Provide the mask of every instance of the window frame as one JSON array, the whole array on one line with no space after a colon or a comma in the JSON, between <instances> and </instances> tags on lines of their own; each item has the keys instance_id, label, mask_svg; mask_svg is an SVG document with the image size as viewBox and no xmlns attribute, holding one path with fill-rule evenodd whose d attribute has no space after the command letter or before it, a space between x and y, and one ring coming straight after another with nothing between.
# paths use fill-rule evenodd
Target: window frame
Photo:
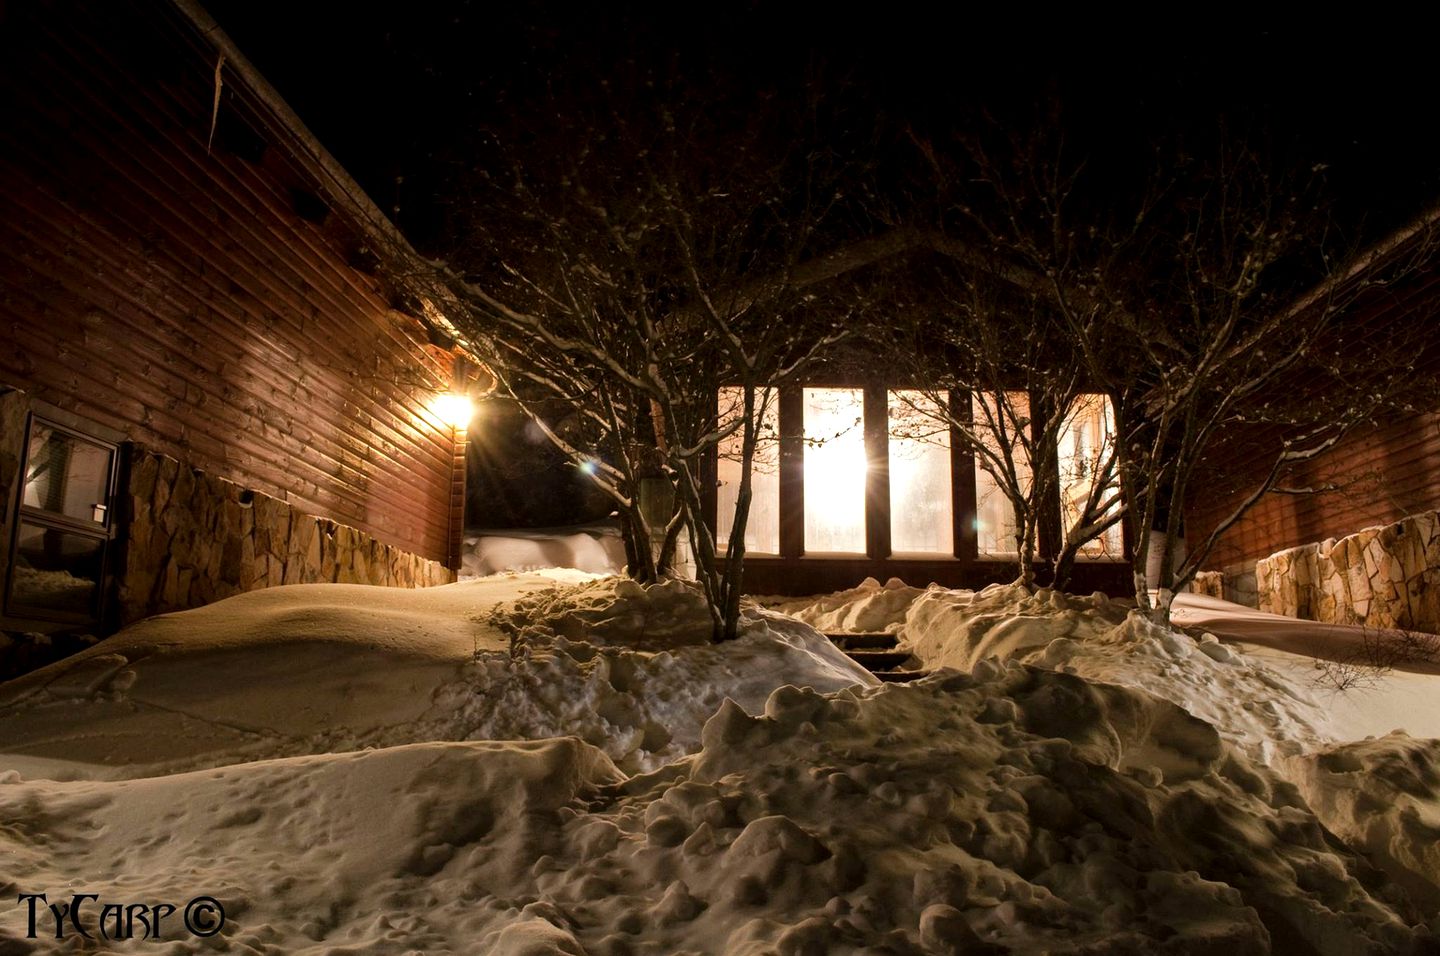
<instances>
[{"instance_id":1,"label":"window frame","mask_svg":"<svg viewBox=\"0 0 1440 956\"><path fill-rule=\"evenodd\" d=\"M983 554L979 551L976 455L965 450L958 431L950 428L952 552L893 552L889 475L889 393L915 388L904 383L857 384L852 380L824 378L778 387L779 469L779 553L754 553L757 561L870 562L892 562L898 564L957 563L976 568L985 577L993 577L1016 562L1015 556ZM841 553L807 551L805 547L804 390L808 388L859 389L862 393L865 447L868 463L865 498L866 551ZM1037 543L1037 563L1042 564L1059 552L1062 509L1058 494L1045 503ZM1082 564L1104 566L1123 566L1131 553L1131 535L1128 518L1122 524L1122 552L1117 556L1087 557ZM971 420L971 391L954 389L948 392L951 414L963 421ZM717 483L711 480L705 517L712 528L717 527ZM1031 395L1032 408L1038 409L1037 396ZM716 474L713 462L709 474Z\"/></svg>"},{"instance_id":2,"label":"window frame","mask_svg":"<svg viewBox=\"0 0 1440 956\"><path fill-rule=\"evenodd\" d=\"M21 447L21 459L11 516L11 527L0 612L6 620L28 620L77 625L98 625L104 622L108 604L113 545L117 526L116 502L121 465L122 442L104 438L75 425L71 415L42 406L31 408L27 413ZM37 422L72 439L104 449L109 454L104 520L99 522L74 517L25 503L24 498L31 461L31 446ZM88 613L71 612L25 603L15 597L15 580L22 526L28 525L100 542L98 579Z\"/></svg>"}]
</instances>

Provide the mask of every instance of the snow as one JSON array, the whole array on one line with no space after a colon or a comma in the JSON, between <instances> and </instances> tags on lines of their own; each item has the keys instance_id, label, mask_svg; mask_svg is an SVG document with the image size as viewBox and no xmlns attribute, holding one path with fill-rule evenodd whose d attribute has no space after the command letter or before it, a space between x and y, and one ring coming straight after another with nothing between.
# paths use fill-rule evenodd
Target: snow
<instances>
[{"instance_id":1,"label":"snow","mask_svg":"<svg viewBox=\"0 0 1440 956\"><path fill-rule=\"evenodd\" d=\"M1279 662L1300 654L1228 641L1218 617L1193 634L1154 627L1108 598L994 587L974 592L867 582L856 590L791 604L795 617L748 606L737 642L710 644L708 614L692 585L649 586L572 571L499 575L419 592L324 584L270 589L142 623L82 654L0 688L0 848L12 892L179 904L205 893L225 908L223 936L206 941L173 918L164 952L343 953L469 952L527 954L970 952L1413 953L1434 951L1440 926L1440 741L1410 737L1346 738L1326 699ZM892 631L936 676L908 685L877 685L812 628ZM85 948L55 941L42 905L39 940L26 941L23 904L0 918L0 952Z\"/></svg>"},{"instance_id":2,"label":"snow","mask_svg":"<svg viewBox=\"0 0 1440 956\"><path fill-rule=\"evenodd\" d=\"M1440 739L1417 740L1401 732L1380 737L1330 745L1290 761L1287 767L1313 811L1327 828L1351 845L1364 848L1372 862L1432 911L1440 911Z\"/></svg>"},{"instance_id":3,"label":"snow","mask_svg":"<svg viewBox=\"0 0 1440 956\"><path fill-rule=\"evenodd\" d=\"M585 528L565 529L510 529L494 531L473 531L465 535L460 580L468 580L509 571L521 572L558 568L570 568L589 573L616 574L623 572L626 563L624 546L617 529L606 525Z\"/></svg>"},{"instance_id":4,"label":"snow","mask_svg":"<svg viewBox=\"0 0 1440 956\"><path fill-rule=\"evenodd\" d=\"M1201 595L1183 594L1176 597L1171 620L1187 633L1140 635L1149 625L1126 621L1132 605L1097 594L1080 597L1041 589L1034 595L1001 584L978 591L913 588L893 579L884 585L870 578L856 588L835 594L768 600L770 606L824 629L898 633L923 666L968 669L987 656L1025 661L1141 688L1177 700L1264 759L1322 740L1355 740L1400 729L1419 737L1440 737L1439 665L1425 662L1398 663L1389 671L1360 671L1356 686L1338 691L1317 667L1317 659L1355 659L1366 642L1388 634L1374 629L1300 621Z\"/></svg>"},{"instance_id":5,"label":"snow","mask_svg":"<svg viewBox=\"0 0 1440 956\"><path fill-rule=\"evenodd\" d=\"M628 770L646 769L683 755L698 741L700 728L726 696L757 710L775 687L788 683L828 690L875 680L810 628L770 612L748 610L738 640L719 648L709 643L710 621L698 592L677 582L644 588L628 580L556 570L415 590L349 585L298 585L250 592L206 607L147 619L83 653L0 687L0 725L10 766L23 773L65 778L118 778L258 759L437 740L536 738L572 734L595 743Z\"/></svg>"},{"instance_id":6,"label":"snow","mask_svg":"<svg viewBox=\"0 0 1440 956\"><path fill-rule=\"evenodd\" d=\"M1121 684L1177 701L1259 761L1268 762L1278 753L1292 753L1320 734L1326 716L1313 696L1215 640L1199 641L1179 632L1156 627L1123 603L1109 601L1104 595L1072 596L1042 588L1033 595L1018 587L993 586L978 593L932 589L919 596L908 611L904 631L910 646L925 665L970 670L986 657L1022 661L1108 683Z\"/></svg>"},{"instance_id":7,"label":"snow","mask_svg":"<svg viewBox=\"0 0 1440 956\"><path fill-rule=\"evenodd\" d=\"M762 598L761 602L785 611L824 632L895 632L903 625L907 610L924 589L910 587L897 578L891 578L882 586L870 577L856 588L832 594L800 599Z\"/></svg>"}]
</instances>

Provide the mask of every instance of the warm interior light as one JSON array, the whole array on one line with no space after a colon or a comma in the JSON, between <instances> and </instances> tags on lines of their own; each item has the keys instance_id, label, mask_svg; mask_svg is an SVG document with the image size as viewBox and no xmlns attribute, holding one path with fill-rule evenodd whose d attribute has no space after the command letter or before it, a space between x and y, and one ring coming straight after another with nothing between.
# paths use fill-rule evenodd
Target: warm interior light
<instances>
[{"instance_id":1,"label":"warm interior light","mask_svg":"<svg viewBox=\"0 0 1440 956\"><path fill-rule=\"evenodd\" d=\"M771 392L768 401L764 401L764 414L758 424L758 439L752 466L751 485L752 498L745 530L745 548L750 553L779 554L779 454L778 397ZM717 459L717 546L723 549L728 546L732 531L742 469L743 432L738 429L719 443ZM739 387L719 388L720 424L732 422L743 413L743 393ZM756 401L763 401L763 393Z\"/></svg>"},{"instance_id":2,"label":"warm interior light","mask_svg":"<svg viewBox=\"0 0 1440 956\"><path fill-rule=\"evenodd\" d=\"M804 427L807 443L804 454L805 490L805 549L809 552L865 553L865 491L868 466L863 427L863 392L859 389L806 388L804 392Z\"/></svg>"},{"instance_id":3,"label":"warm interior light","mask_svg":"<svg viewBox=\"0 0 1440 956\"><path fill-rule=\"evenodd\" d=\"M949 430L939 410L923 392L912 390L890 391L888 398L891 547L893 552L952 554L954 549Z\"/></svg>"},{"instance_id":4,"label":"warm interior light","mask_svg":"<svg viewBox=\"0 0 1440 956\"><path fill-rule=\"evenodd\" d=\"M469 397L462 394L447 393L437 396L432 406L435 414L439 419L454 428L458 429L467 428L473 413L473 405Z\"/></svg>"},{"instance_id":5,"label":"warm interior light","mask_svg":"<svg viewBox=\"0 0 1440 956\"><path fill-rule=\"evenodd\" d=\"M1017 436L1020 429L1027 427L1030 419L1029 396L1023 391L1006 392L1003 402L998 394L972 393L972 418L980 439L997 456L1002 448L1002 440L1010 445L1015 472L1023 493L1028 494L1032 477L1031 465L1025 448ZM980 554L987 557L1007 556L1018 554L1017 528L1019 523L1014 506L992 474L977 463L975 470L977 547Z\"/></svg>"},{"instance_id":6,"label":"warm interior light","mask_svg":"<svg viewBox=\"0 0 1440 956\"><path fill-rule=\"evenodd\" d=\"M1092 490L1112 455L1115 429L1113 411L1108 396L1096 393L1087 393L1076 397L1064 422L1059 438L1060 493L1063 519L1067 528L1078 521ZM1087 558L1119 558L1123 554L1122 528L1117 522L1101 535L1081 546L1080 555ZM1117 478L1111 473L1102 500L1118 497Z\"/></svg>"}]
</instances>

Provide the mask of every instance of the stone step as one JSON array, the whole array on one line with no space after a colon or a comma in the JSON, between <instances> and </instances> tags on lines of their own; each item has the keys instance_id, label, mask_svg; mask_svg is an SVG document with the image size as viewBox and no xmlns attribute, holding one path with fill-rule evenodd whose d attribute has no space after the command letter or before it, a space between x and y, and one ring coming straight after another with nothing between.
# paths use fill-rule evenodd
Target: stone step
<instances>
[{"instance_id":1,"label":"stone step","mask_svg":"<svg viewBox=\"0 0 1440 956\"><path fill-rule=\"evenodd\" d=\"M909 652L897 649L898 637L892 632L832 632L825 635L844 653L882 681L889 683L913 681L928 676L931 672L927 670L905 670L899 669L913 657Z\"/></svg>"},{"instance_id":2,"label":"stone step","mask_svg":"<svg viewBox=\"0 0 1440 956\"><path fill-rule=\"evenodd\" d=\"M860 649L893 649L897 643L897 638L895 634L886 632L835 632L825 634L836 646L845 651Z\"/></svg>"},{"instance_id":3,"label":"stone step","mask_svg":"<svg viewBox=\"0 0 1440 956\"><path fill-rule=\"evenodd\" d=\"M907 651L892 650L858 649L846 651L847 655L872 673L896 670L913 656Z\"/></svg>"},{"instance_id":4,"label":"stone step","mask_svg":"<svg viewBox=\"0 0 1440 956\"><path fill-rule=\"evenodd\" d=\"M884 683L902 683L916 681L929 676L934 672L929 670L888 670L875 672L874 676Z\"/></svg>"}]
</instances>

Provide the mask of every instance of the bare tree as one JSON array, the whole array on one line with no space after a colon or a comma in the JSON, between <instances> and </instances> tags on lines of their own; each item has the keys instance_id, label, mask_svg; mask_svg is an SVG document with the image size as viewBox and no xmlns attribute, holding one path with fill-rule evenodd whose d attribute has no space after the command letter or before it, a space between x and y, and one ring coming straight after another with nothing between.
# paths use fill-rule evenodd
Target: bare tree
<instances>
[{"instance_id":1,"label":"bare tree","mask_svg":"<svg viewBox=\"0 0 1440 956\"><path fill-rule=\"evenodd\" d=\"M1057 322L1053 334L1070 345L1087 389L1106 394L1114 410L1116 475L1125 509L1138 532L1132 557L1137 602L1157 620L1168 620L1170 602L1201 566L1220 535L1300 465L1331 449L1348 431L1395 403L1413 354L1372 334L1358 363L1354 343L1343 349L1342 318L1358 293L1373 282L1392 281L1413 266L1415 247L1348 257L1327 213L1317 169L1286 173L1246 143L1221 138L1201 157L1163 138L1147 141L1143 166L1129 158L1072 156L1053 123L1023 134L998 133L968 138L948 155L922 143L931 165L965 188L953 192L957 256L1045 304L1041 310ZM1182 519L1197 469L1226 434L1249 423L1262 423L1275 438L1272 464L1214 531L1185 551ZM1045 372L1064 374L1068 365L1043 359ZM1034 323L1022 316L1020 337ZM1116 186L1123 174L1133 185Z\"/></svg>"},{"instance_id":2,"label":"bare tree","mask_svg":"<svg viewBox=\"0 0 1440 956\"><path fill-rule=\"evenodd\" d=\"M1072 357L1066 329L1049 299L1002 279L1005 263L980 261L968 246L964 262L943 258L921 273L914 299L919 303L901 325L891 355L907 380L916 383L924 401L911 403L916 412L946 427L973 456L993 502L980 501L981 544L1016 557L1016 584L1033 587L1042 528L1053 526L1056 538L1049 584L1066 587L1079 554L1107 545L1123 515L1115 480L1116 451L1102 429L1094 436L1080 434L1092 417L1107 417L1087 390L1085 368ZM932 233L926 244L941 251L954 251L956 244Z\"/></svg>"},{"instance_id":3,"label":"bare tree","mask_svg":"<svg viewBox=\"0 0 1440 956\"><path fill-rule=\"evenodd\" d=\"M625 525L630 574L644 581L671 573L681 529L687 529L699 579L711 606L717 640L736 636L752 469L766 396L795 379L853 331L854 310L830 289L839 279L911 247L915 237L870 215L854 191L864 171L837 150L825 102L806 85L781 103L761 96L749 109L712 109L702 89L677 81L671 89L647 73L629 91L612 86L587 99L570 91L539 112L558 119L555 129L493 130L476 147L484 174L465 176L455 212L450 261L433 274L465 332L493 364L503 388L614 501ZM739 436L741 475L729 543L722 554L702 517L710 455L728 436ZM739 412L721 419L715 406L719 389L739 389ZM569 430L557 428L545 411L557 404L574 412Z\"/></svg>"}]
</instances>

